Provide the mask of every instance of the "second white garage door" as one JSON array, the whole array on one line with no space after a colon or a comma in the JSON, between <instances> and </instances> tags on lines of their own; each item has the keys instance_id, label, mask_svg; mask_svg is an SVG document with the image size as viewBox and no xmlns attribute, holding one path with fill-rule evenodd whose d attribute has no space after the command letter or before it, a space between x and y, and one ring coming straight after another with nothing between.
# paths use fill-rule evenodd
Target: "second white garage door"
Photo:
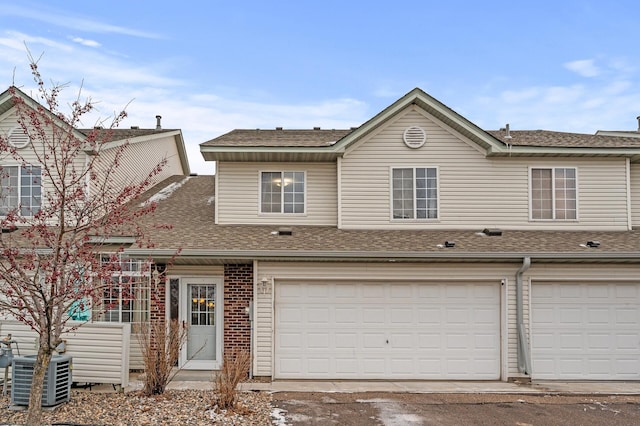
<instances>
[{"instance_id":1,"label":"second white garage door","mask_svg":"<svg viewBox=\"0 0 640 426\"><path fill-rule=\"evenodd\" d=\"M421 283L278 282L275 289L275 377L305 379L426 379L495 380L500 378L500 283L467 283Z\"/></svg>"},{"instance_id":2,"label":"second white garage door","mask_svg":"<svg viewBox=\"0 0 640 426\"><path fill-rule=\"evenodd\" d=\"M531 316L532 338L532 375L534 379L615 380L640 380L640 283L550 283L532 282Z\"/></svg>"}]
</instances>

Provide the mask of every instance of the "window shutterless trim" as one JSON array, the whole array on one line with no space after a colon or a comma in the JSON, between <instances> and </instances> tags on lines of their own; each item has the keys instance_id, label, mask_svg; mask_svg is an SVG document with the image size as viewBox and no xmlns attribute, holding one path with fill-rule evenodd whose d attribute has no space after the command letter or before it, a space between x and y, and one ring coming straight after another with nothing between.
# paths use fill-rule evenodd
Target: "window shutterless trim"
<instances>
[{"instance_id":1,"label":"window shutterless trim","mask_svg":"<svg viewBox=\"0 0 640 426\"><path fill-rule=\"evenodd\" d=\"M535 166L529 166L528 174L529 198L529 221L542 222L553 222L557 221L566 222L579 222L579 171L577 166L565 166L561 165L555 166ZM556 186L556 169L573 169L575 173L575 218L563 219L556 218L556 198L555 194ZM551 186L552 205L551 209L552 217L547 219L543 218L533 218L533 178L532 173L534 169L545 170L551 170Z\"/></svg>"},{"instance_id":2,"label":"window shutterless trim","mask_svg":"<svg viewBox=\"0 0 640 426\"><path fill-rule=\"evenodd\" d=\"M437 166L415 166L411 165L403 166L395 165L389 167L389 212L390 222L400 222L404 223L413 222L418 222L422 223L427 222L436 222L440 220L440 186L439 167ZM417 218L417 200L416 193L417 189L416 180L416 169L423 169L427 170L431 169L435 170L436 176L436 184L435 188L436 194L435 198L436 204L436 218ZM412 169L413 209L413 218L394 218L394 193L393 171L401 169Z\"/></svg>"},{"instance_id":3,"label":"window shutterless trim","mask_svg":"<svg viewBox=\"0 0 640 426\"><path fill-rule=\"evenodd\" d=\"M5 177L2 169L15 168L17 169L17 184L16 188L8 187L17 192L11 195L17 199L17 206L5 206L4 203L0 203L0 208L14 209L15 208L20 207L18 213L21 217L32 217L42 209L43 192L42 177L42 167L37 165L28 165L24 166L19 164L2 164L0 167L0 200L2 196L2 181ZM22 201L24 190L27 188L31 189L38 187L38 185L34 185L32 180L27 186L22 184L23 176L23 169L39 169L39 174L37 175L39 182L39 204L34 207L31 202L27 207L23 206ZM27 209L31 214L23 215L23 209ZM31 194L29 199L33 201L35 195ZM33 173L27 173L26 176L33 176ZM4 214L0 213L0 217L4 217Z\"/></svg>"},{"instance_id":4,"label":"window shutterless trim","mask_svg":"<svg viewBox=\"0 0 640 426\"><path fill-rule=\"evenodd\" d=\"M275 216L279 215L290 216L307 216L307 201L308 197L307 184L307 170L280 170L266 169L258 171L258 203L257 208L259 216ZM263 173L280 173L281 179L284 180L284 173L302 173L304 181L303 184L303 194L304 198L303 205L303 212L284 212L285 202L285 196L284 186L281 186L280 197L281 195L280 206L280 212L266 212L262 211L263 202L262 201L262 190L263 184L262 177Z\"/></svg>"}]
</instances>

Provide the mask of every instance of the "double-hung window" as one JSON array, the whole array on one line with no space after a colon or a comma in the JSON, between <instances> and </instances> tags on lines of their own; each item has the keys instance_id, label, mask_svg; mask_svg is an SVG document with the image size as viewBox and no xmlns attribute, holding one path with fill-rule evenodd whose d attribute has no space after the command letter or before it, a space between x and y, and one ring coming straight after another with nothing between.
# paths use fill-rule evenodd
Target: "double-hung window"
<instances>
[{"instance_id":1,"label":"double-hung window","mask_svg":"<svg viewBox=\"0 0 640 426\"><path fill-rule=\"evenodd\" d=\"M35 215L41 209L41 168L36 166L0 166L0 216L5 216L8 212L18 208L19 215L27 217Z\"/></svg>"},{"instance_id":2,"label":"double-hung window","mask_svg":"<svg viewBox=\"0 0 640 426\"><path fill-rule=\"evenodd\" d=\"M260 173L260 188L261 190L260 213L276 213L299 214L305 213L305 172L291 171L266 171Z\"/></svg>"},{"instance_id":3,"label":"double-hung window","mask_svg":"<svg viewBox=\"0 0 640 426\"><path fill-rule=\"evenodd\" d=\"M437 168L433 167L423 168L419 167L413 168L396 168L392 169L392 209L393 219L438 219L438 185Z\"/></svg>"},{"instance_id":4,"label":"double-hung window","mask_svg":"<svg viewBox=\"0 0 640 426\"><path fill-rule=\"evenodd\" d=\"M531 175L530 179L531 183L531 218L534 220L573 220L577 219L577 172L575 168L531 168Z\"/></svg>"}]
</instances>

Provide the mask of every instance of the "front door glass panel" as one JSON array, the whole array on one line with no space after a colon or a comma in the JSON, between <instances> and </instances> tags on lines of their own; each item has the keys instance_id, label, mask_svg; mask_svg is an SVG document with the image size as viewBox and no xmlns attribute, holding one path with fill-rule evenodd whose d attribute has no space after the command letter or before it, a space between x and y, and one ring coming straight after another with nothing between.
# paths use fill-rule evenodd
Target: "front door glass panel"
<instances>
[{"instance_id":1,"label":"front door glass panel","mask_svg":"<svg viewBox=\"0 0 640 426\"><path fill-rule=\"evenodd\" d=\"M187 292L189 298L187 302L189 312L187 316L189 323L187 347L187 360L215 360L216 348L216 284L189 284Z\"/></svg>"}]
</instances>

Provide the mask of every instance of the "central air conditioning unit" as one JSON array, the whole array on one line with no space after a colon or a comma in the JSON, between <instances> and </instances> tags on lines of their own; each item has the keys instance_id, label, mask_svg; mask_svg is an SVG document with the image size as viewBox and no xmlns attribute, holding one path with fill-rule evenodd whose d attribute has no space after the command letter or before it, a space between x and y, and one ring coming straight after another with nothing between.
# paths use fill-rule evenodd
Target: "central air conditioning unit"
<instances>
[{"instance_id":1,"label":"central air conditioning unit","mask_svg":"<svg viewBox=\"0 0 640 426\"><path fill-rule=\"evenodd\" d=\"M51 360L46 372L43 388L42 401L42 407L51 407L70 400L70 392L72 381L71 355L54 355ZM29 405L30 391L32 382L33 372L36 361L36 356L25 356L21 357L14 357L12 364L11 401L12 405L25 406Z\"/></svg>"}]
</instances>

